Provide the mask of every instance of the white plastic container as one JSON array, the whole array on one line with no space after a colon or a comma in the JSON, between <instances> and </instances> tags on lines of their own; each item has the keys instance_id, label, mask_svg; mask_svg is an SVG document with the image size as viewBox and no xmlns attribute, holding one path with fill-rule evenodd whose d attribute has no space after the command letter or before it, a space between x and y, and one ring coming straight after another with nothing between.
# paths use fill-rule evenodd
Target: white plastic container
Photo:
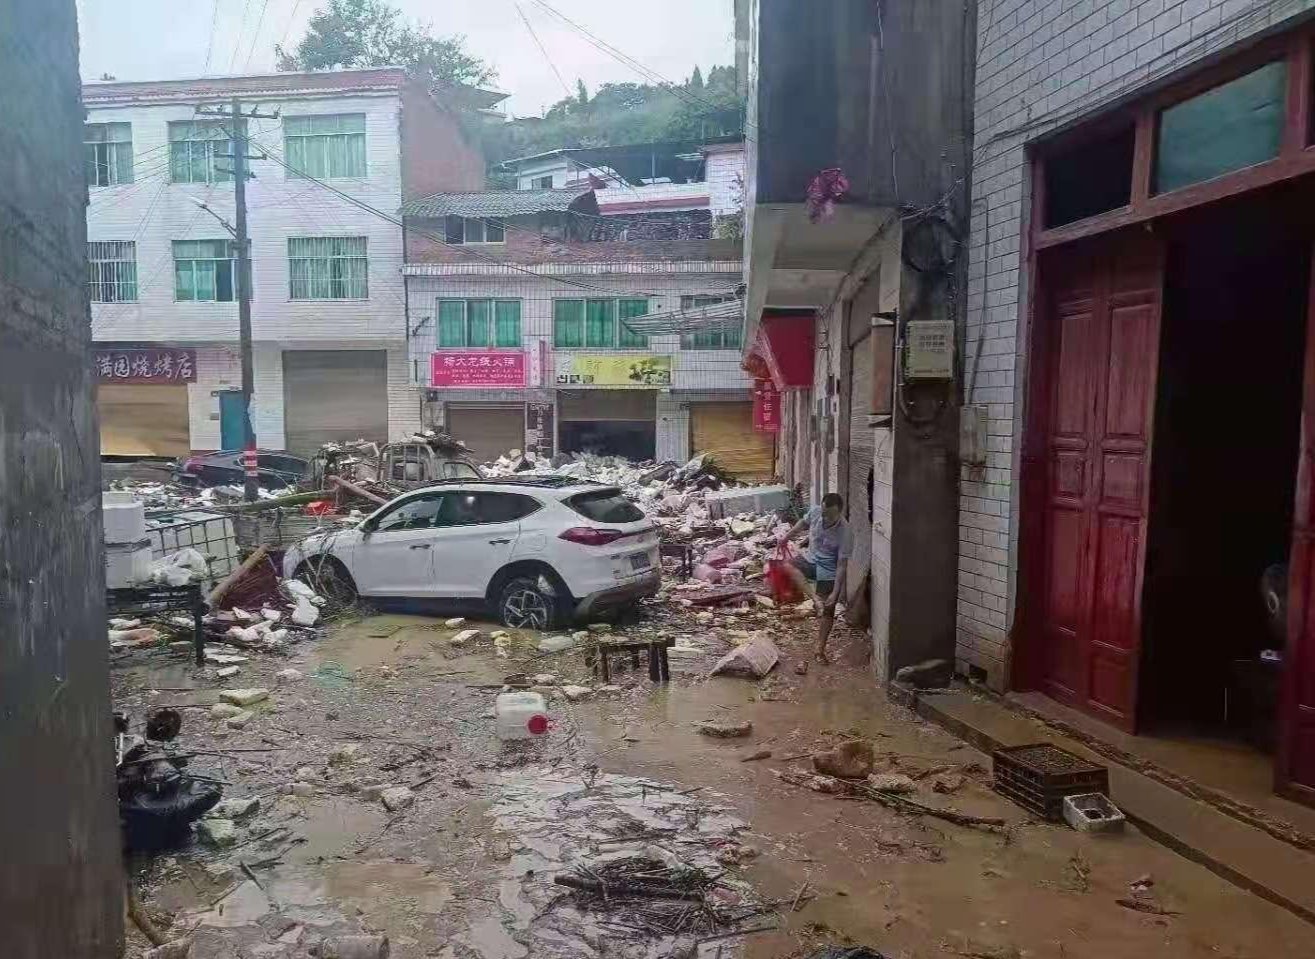
<instances>
[{"instance_id":1,"label":"white plastic container","mask_svg":"<svg viewBox=\"0 0 1315 959\"><path fill-rule=\"evenodd\" d=\"M545 699L541 694L527 691L501 693L497 698L494 710L496 731L499 738L504 741L532 739L547 732L549 726Z\"/></svg>"},{"instance_id":2,"label":"white plastic container","mask_svg":"<svg viewBox=\"0 0 1315 959\"><path fill-rule=\"evenodd\" d=\"M131 494L123 491L111 491L103 494L102 501L102 510L104 533L104 541L108 544L135 544L146 538L146 529L143 503L134 500Z\"/></svg>"},{"instance_id":3,"label":"white plastic container","mask_svg":"<svg viewBox=\"0 0 1315 959\"><path fill-rule=\"evenodd\" d=\"M150 579L152 562L152 552L148 539L134 544L118 545L106 544L105 551L106 586L111 589L116 589L143 585Z\"/></svg>"},{"instance_id":4,"label":"white plastic container","mask_svg":"<svg viewBox=\"0 0 1315 959\"><path fill-rule=\"evenodd\" d=\"M778 509L789 504L789 487L782 485L773 485L742 488L734 488L708 493L705 498L705 504L712 519L727 518L745 513L760 513Z\"/></svg>"},{"instance_id":5,"label":"white plastic container","mask_svg":"<svg viewBox=\"0 0 1315 959\"><path fill-rule=\"evenodd\" d=\"M1071 827L1078 831L1087 832L1107 832L1122 831L1126 817L1105 795L1098 793L1068 795L1064 798L1063 809L1065 819Z\"/></svg>"}]
</instances>

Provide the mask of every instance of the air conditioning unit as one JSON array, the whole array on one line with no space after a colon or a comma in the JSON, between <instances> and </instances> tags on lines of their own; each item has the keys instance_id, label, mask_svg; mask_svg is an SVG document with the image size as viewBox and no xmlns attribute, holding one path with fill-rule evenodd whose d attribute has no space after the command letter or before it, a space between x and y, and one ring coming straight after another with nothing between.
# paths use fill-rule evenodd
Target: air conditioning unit
<instances>
[{"instance_id":1,"label":"air conditioning unit","mask_svg":"<svg viewBox=\"0 0 1315 959\"><path fill-rule=\"evenodd\" d=\"M955 350L954 325L953 321L914 321L907 324L905 330L906 345L904 375L904 380L948 380L954 378L954 354Z\"/></svg>"}]
</instances>

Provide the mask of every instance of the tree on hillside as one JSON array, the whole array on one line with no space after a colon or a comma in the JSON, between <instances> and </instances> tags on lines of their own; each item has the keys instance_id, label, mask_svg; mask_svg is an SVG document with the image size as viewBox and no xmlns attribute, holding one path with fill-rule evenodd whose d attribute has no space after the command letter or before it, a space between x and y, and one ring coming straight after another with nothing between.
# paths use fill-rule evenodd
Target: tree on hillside
<instances>
[{"instance_id":1,"label":"tree on hillside","mask_svg":"<svg viewBox=\"0 0 1315 959\"><path fill-rule=\"evenodd\" d=\"M431 25L403 21L398 10L381 0L328 0L327 5L318 9L311 18L305 35L291 51L275 46L279 70L316 70L394 65L406 67L413 76L423 79L433 90L456 85L480 86L493 80L497 73L491 66L466 51L464 37L434 37Z\"/></svg>"}]
</instances>

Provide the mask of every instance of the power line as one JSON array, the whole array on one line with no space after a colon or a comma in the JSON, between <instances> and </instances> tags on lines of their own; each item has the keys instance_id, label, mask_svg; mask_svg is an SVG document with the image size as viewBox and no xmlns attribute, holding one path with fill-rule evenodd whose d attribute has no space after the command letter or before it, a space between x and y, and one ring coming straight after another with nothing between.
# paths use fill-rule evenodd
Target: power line
<instances>
[{"instance_id":1,"label":"power line","mask_svg":"<svg viewBox=\"0 0 1315 959\"><path fill-rule=\"evenodd\" d=\"M281 40L277 46L281 49L285 44L295 21L296 15L303 0L297 0L294 4Z\"/></svg>"},{"instance_id":2,"label":"power line","mask_svg":"<svg viewBox=\"0 0 1315 959\"><path fill-rule=\"evenodd\" d=\"M250 6L251 0L246 0L235 40L234 47L229 66L229 74L233 72L240 49L242 35L245 29L245 25Z\"/></svg>"},{"instance_id":3,"label":"power line","mask_svg":"<svg viewBox=\"0 0 1315 959\"><path fill-rule=\"evenodd\" d=\"M213 48L216 31L219 6L220 0L213 0L212 15L209 35L206 52L205 67L203 72L208 73L212 57Z\"/></svg>"},{"instance_id":4,"label":"power line","mask_svg":"<svg viewBox=\"0 0 1315 959\"><path fill-rule=\"evenodd\" d=\"M251 61L254 55L254 50L260 37L260 32L268 5L269 0L263 0L261 9L253 34L251 45L249 49L248 56L244 65L244 70L249 70Z\"/></svg>"},{"instance_id":5,"label":"power line","mask_svg":"<svg viewBox=\"0 0 1315 959\"><path fill-rule=\"evenodd\" d=\"M522 21L526 27L536 45L561 84L568 99L572 97L572 91L533 28L519 2L515 2L515 7Z\"/></svg>"}]
</instances>

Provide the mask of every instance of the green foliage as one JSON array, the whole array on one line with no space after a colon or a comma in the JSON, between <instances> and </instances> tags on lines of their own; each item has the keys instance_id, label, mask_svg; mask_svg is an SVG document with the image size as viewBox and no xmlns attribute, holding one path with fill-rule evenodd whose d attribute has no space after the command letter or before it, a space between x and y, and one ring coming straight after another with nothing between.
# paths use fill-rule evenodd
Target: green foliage
<instances>
[{"instance_id":1,"label":"green foliage","mask_svg":"<svg viewBox=\"0 0 1315 959\"><path fill-rule=\"evenodd\" d=\"M488 161L494 165L508 159L559 148L614 146L670 140L697 140L744 132L744 101L737 91L734 66L720 66L711 68L706 79L697 66L689 79L672 87L627 82L602 84L591 98L582 81L578 81L576 93L553 104L542 118L528 118L503 124L493 123L484 128L483 144Z\"/></svg>"},{"instance_id":2,"label":"green foliage","mask_svg":"<svg viewBox=\"0 0 1315 959\"><path fill-rule=\"evenodd\" d=\"M463 36L435 37L429 24L403 22L398 10L381 0L328 0L327 5L317 10L310 20L307 32L291 52L276 46L279 70L319 70L336 68L396 65L407 67L411 74L426 81L432 90L456 84L478 86L492 81L497 74L489 65L466 51Z\"/></svg>"}]
</instances>

